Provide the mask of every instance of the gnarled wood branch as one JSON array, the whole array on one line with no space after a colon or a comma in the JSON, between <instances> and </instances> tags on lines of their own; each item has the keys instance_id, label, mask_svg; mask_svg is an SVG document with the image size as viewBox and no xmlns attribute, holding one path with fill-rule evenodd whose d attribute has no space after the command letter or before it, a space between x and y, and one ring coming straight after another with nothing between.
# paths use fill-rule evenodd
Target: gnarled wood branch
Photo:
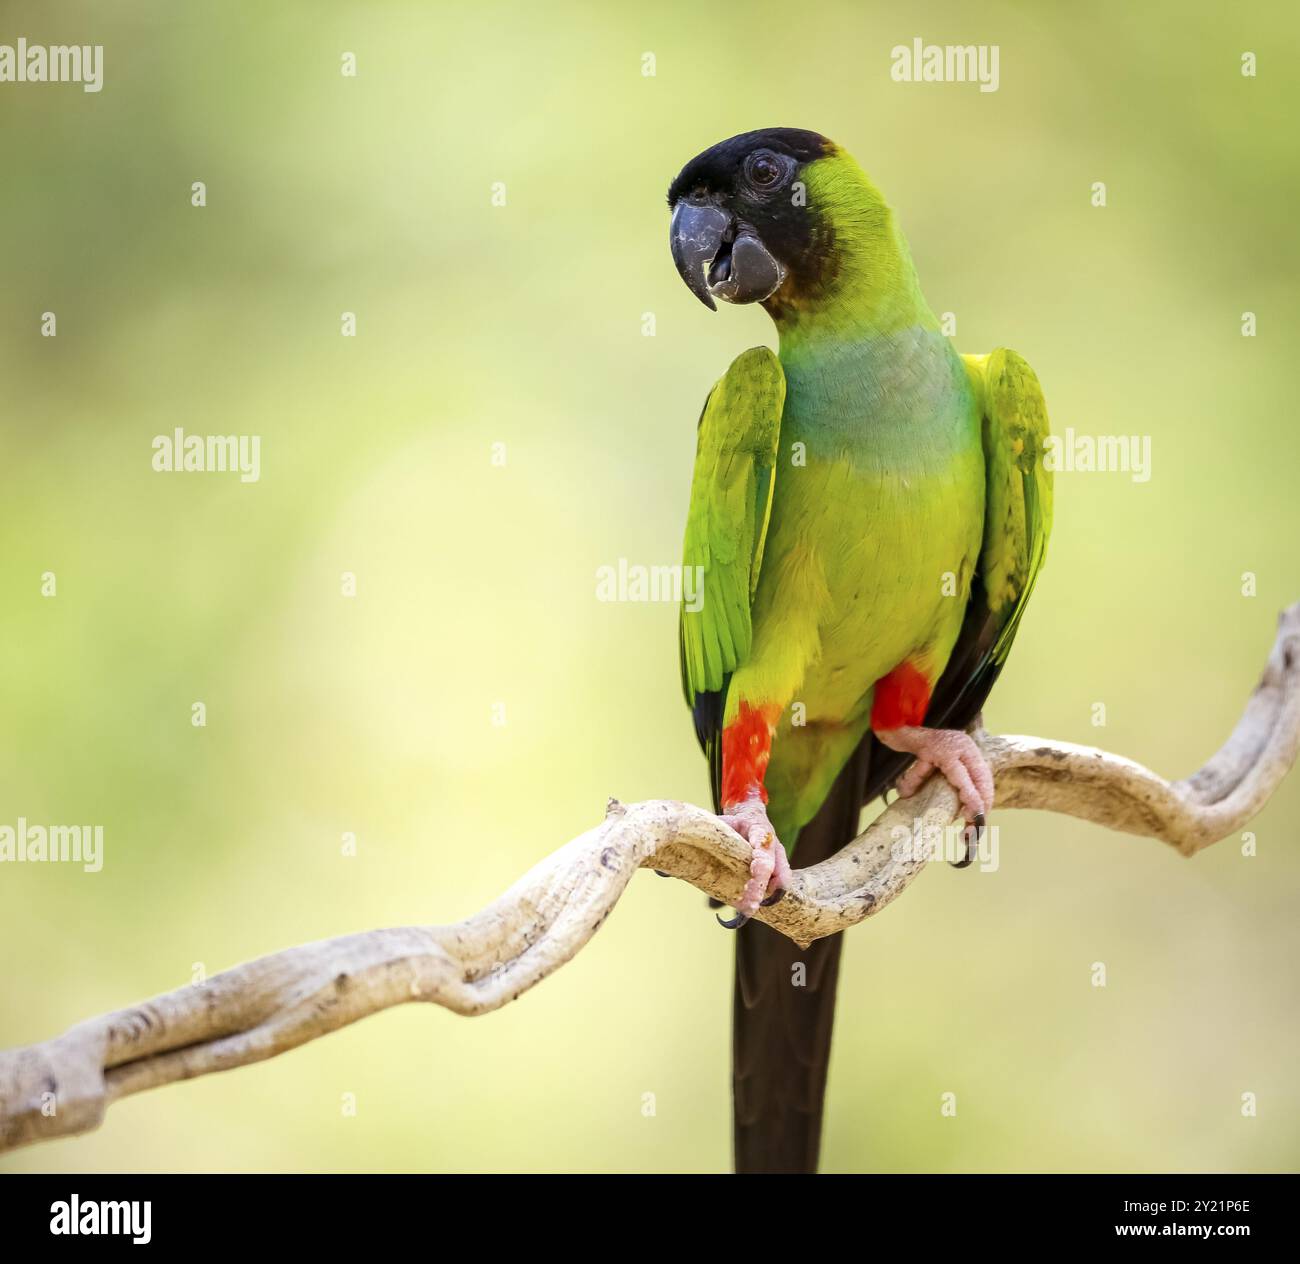
<instances>
[{"instance_id":1,"label":"gnarled wood branch","mask_svg":"<svg viewBox=\"0 0 1300 1264\"><path fill-rule=\"evenodd\" d=\"M48 1042L0 1053L0 1150L94 1129L114 1101L142 1090L267 1059L391 1006L414 1000L434 1002L462 1015L480 1015L514 1000L575 955L599 929L637 869L652 866L728 903L736 901L747 878L748 846L706 810L676 801L650 801L625 807L611 800L603 822L540 862L486 909L456 925L373 930L283 950L140 1004L80 1023ZM1197 774L1174 784L1124 757L1069 743L976 734L995 774L999 808L1035 808L1065 813L1125 832L1162 839L1187 856L1238 830L1262 807L1293 763L1300 745L1300 609L1300 603L1284 611L1266 669L1230 739ZM855 841L821 864L796 872L787 897L758 916L802 945L855 925L895 899L925 866L928 848L949 835L959 812L956 797L943 781L933 777L915 797L889 806Z\"/></svg>"}]
</instances>

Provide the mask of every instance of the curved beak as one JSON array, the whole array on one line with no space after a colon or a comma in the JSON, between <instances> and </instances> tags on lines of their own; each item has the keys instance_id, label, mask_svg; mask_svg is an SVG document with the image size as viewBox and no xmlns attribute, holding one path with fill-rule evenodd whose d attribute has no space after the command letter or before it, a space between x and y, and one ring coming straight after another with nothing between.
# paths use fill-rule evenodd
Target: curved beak
<instances>
[{"instance_id":1,"label":"curved beak","mask_svg":"<svg viewBox=\"0 0 1300 1264\"><path fill-rule=\"evenodd\" d=\"M737 225L732 216L716 205L682 200L674 207L670 231L670 246L677 269L690 290L711 310L716 310L715 297L734 304L743 304L766 301L785 280L785 270L748 225Z\"/></svg>"},{"instance_id":2,"label":"curved beak","mask_svg":"<svg viewBox=\"0 0 1300 1264\"><path fill-rule=\"evenodd\" d=\"M674 209L670 227L670 248L677 270L690 290L709 310L717 310L708 288L707 274L722 247L724 237L731 225L731 217L717 206L681 200Z\"/></svg>"}]
</instances>

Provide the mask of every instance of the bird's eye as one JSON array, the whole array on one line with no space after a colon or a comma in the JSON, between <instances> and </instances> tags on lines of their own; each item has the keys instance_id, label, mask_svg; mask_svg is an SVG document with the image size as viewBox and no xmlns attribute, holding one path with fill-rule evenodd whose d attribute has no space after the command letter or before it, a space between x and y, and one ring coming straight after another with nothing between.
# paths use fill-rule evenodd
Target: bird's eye
<instances>
[{"instance_id":1,"label":"bird's eye","mask_svg":"<svg viewBox=\"0 0 1300 1264\"><path fill-rule=\"evenodd\" d=\"M746 179L757 189L765 191L775 188L780 182L785 173L785 167L777 156L769 151L761 150L747 158L745 169Z\"/></svg>"}]
</instances>

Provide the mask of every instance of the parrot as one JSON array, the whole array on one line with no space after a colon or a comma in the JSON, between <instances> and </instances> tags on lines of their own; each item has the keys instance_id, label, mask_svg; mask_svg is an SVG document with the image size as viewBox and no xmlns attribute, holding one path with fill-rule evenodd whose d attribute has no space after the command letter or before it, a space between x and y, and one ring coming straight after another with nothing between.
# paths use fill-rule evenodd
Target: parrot
<instances>
[{"instance_id":1,"label":"parrot","mask_svg":"<svg viewBox=\"0 0 1300 1264\"><path fill-rule=\"evenodd\" d=\"M760 303L775 324L779 351L760 346L742 352L710 391L699 418L682 562L701 578L700 599L681 605L678 640L683 690L709 770L714 810L752 849L748 880L727 927L737 932L732 1027L733 1148L736 1172L817 1171L842 935L826 936L804 950L753 916L789 887L792 859L803 867L824 861L857 836L864 808L891 788L907 798L936 772L954 788L965 824L957 868L971 863L994 801L989 763L969 732L1005 662L1045 555L1053 506L1046 406L1035 372L1015 350L960 355L927 304L895 212L847 151L812 130L770 127L724 139L687 162L668 188L671 257L685 286L705 305Z\"/></svg>"}]
</instances>

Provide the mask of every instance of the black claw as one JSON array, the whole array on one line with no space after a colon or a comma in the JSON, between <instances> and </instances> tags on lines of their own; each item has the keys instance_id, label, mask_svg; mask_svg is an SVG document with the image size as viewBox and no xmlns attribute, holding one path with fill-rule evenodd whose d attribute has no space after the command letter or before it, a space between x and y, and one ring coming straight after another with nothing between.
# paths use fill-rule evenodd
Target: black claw
<instances>
[{"instance_id":1,"label":"black claw","mask_svg":"<svg viewBox=\"0 0 1300 1264\"><path fill-rule=\"evenodd\" d=\"M964 832L963 836L966 847L966 854L964 860L951 862L952 867L959 869L964 869L972 863L978 853L979 844L982 838L985 826L985 817L983 813L977 813L972 822Z\"/></svg>"},{"instance_id":2,"label":"black claw","mask_svg":"<svg viewBox=\"0 0 1300 1264\"><path fill-rule=\"evenodd\" d=\"M760 907L770 907L780 902L784 897L786 893L784 888L778 888L774 893L760 902Z\"/></svg>"},{"instance_id":3,"label":"black claw","mask_svg":"<svg viewBox=\"0 0 1300 1264\"><path fill-rule=\"evenodd\" d=\"M656 869L653 871L656 875L662 878L667 878L671 876L669 873Z\"/></svg>"},{"instance_id":4,"label":"black claw","mask_svg":"<svg viewBox=\"0 0 1300 1264\"><path fill-rule=\"evenodd\" d=\"M737 913L735 917L725 921L720 915L714 914L719 925L728 930L737 930L744 926L750 919L748 915Z\"/></svg>"}]
</instances>

